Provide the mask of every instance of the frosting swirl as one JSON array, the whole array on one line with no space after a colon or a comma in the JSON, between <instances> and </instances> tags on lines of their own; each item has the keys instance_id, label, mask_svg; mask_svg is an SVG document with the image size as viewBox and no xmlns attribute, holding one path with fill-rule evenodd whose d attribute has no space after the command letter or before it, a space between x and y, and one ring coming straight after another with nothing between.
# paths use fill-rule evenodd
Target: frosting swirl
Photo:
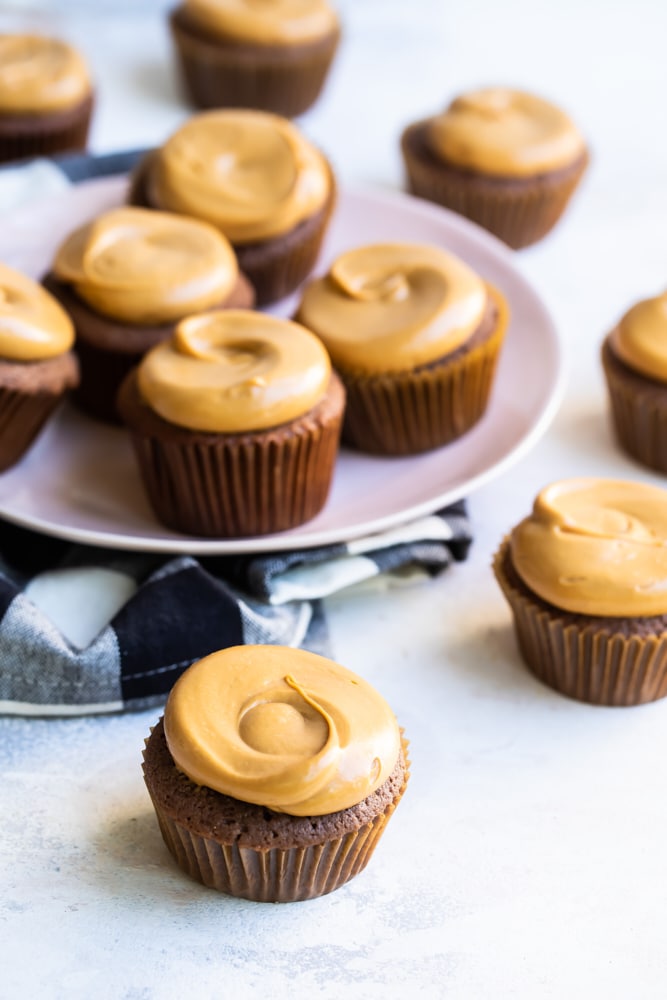
<instances>
[{"instance_id":1,"label":"frosting swirl","mask_svg":"<svg viewBox=\"0 0 667 1000\"><path fill-rule=\"evenodd\" d=\"M47 359L67 352L74 343L74 329L70 318L55 299L40 285L28 277L0 263L0 357L14 361L28 362Z\"/></svg>"},{"instance_id":2,"label":"frosting swirl","mask_svg":"<svg viewBox=\"0 0 667 1000\"><path fill-rule=\"evenodd\" d=\"M620 360L635 371L660 382L667 382L667 292L658 296L641 301L632 307L622 318L610 335L610 342L614 352Z\"/></svg>"},{"instance_id":3,"label":"frosting swirl","mask_svg":"<svg viewBox=\"0 0 667 1000\"><path fill-rule=\"evenodd\" d=\"M582 614L615 617L637 617L667 614L667 492L657 487L631 482L589 478L575 478L554 483L537 495L532 514L514 529L511 536L511 556L514 567L528 587L543 599L564 610Z\"/></svg>"},{"instance_id":4,"label":"frosting swirl","mask_svg":"<svg viewBox=\"0 0 667 1000\"><path fill-rule=\"evenodd\" d=\"M179 678L170 694L165 711L164 726L168 747L177 766L193 781L232 797L296 816L323 815L356 805L384 783L394 768L400 752L400 733L394 716L384 699L366 681L333 661L306 651L282 646L249 646L227 648L198 661Z\"/></svg>"},{"instance_id":5,"label":"frosting swirl","mask_svg":"<svg viewBox=\"0 0 667 1000\"><path fill-rule=\"evenodd\" d=\"M331 178L326 160L288 120L265 112L245 110L216 110L195 115L170 137L156 154L147 178L147 192L150 203L156 207L200 218L216 226L235 244L246 244L282 235L319 210L330 194Z\"/></svg>"},{"instance_id":6,"label":"frosting swirl","mask_svg":"<svg viewBox=\"0 0 667 1000\"><path fill-rule=\"evenodd\" d=\"M56 277L73 285L78 295L96 310L117 320L142 325L165 323L221 303L228 297L238 278L238 268L235 255L229 243L215 228L200 221L168 213L136 208L118 208L107 212L70 234L57 250L53 268Z\"/></svg>"},{"instance_id":7,"label":"frosting swirl","mask_svg":"<svg viewBox=\"0 0 667 1000\"><path fill-rule=\"evenodd\" d=\"M85 63L77 51L61 40L28 34L0 34L0 111L11 113L36 113L63 110L80 102L91 93L91 83Z\"/></svg>"},{"instance_id":8,"label":"frosting swirl","mask_svg":"<svg viewBox=\"0 0 667 1000\"><path fill-rule=\"evenodd\" d=\"M338 258L324 278L314 280L306 287L298 313L298 320L322 338L335 366L365 374L405 371L435 361L461 346L477 329L485 312L487 293L483 280L463 261L433 246L395 243L369 245L349 251Z\"/></svg>"},{"instance_id":9,"label":"frosting swirl","mask_svg":"<svg viewBox=\"0 0 667 1000\"><path fill-rule=\"evenodd\" d=\"M248 310L224 310L186 318L178 324L174 337L150 350L138 367L139 392L151 408L167 421L192 430L217 433L234 433L263 430L281 425L307 413L325 396L331 375L330 360L321 342L311 333L296 323Z\"/></svg>"},{"instance_id":10,"label":"frosting swirl","mask_svg":"<svg viewBox=\"0 0 667 1000\"><path fill-rule=\"evenodd\" d=\"M559 169L571 164L585 152L585 143L577 128L564 112L546 100L528 93L494 86L457 97L442 114L433 117L428 123L427 140L432 152L440 159L463 169L478 171L496 176L521 178Z\"/></svg>"},{"instance_id":11,"label":"frosting swirl","mask_svg":"<svg viewBox=\"0 0 667 1000\"><path fill-rule=\"evenodd\" d=\"M287 45L315 41L338 29L338 20L333 10L325 0L185 0L184 7L189 17L203 28L226 38L263 45Z\"/></svg>"}]
</instances>

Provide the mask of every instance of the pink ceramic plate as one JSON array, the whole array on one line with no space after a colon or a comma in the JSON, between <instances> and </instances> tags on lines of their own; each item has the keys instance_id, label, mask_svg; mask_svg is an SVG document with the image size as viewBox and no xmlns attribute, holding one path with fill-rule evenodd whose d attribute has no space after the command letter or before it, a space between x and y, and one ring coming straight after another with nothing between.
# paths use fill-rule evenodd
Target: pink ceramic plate
<instances>
[{"instance_id":1,"label":"pink ceramic plate","mask_svg":"<svg viewBox=\"0 0 667 1000\"><path fill-rule=\"evenodd\" d=\"M376 532L438 509L489 482L525 454L546 430L557 409L563 382L562 358L555 328L541 300L514 267L514 256L501 243L461 217L406 195L388 191L343 189L321 261L322 268L341 250L377 240L432 242L453 251L504 292L511 306L511 322L489 408L483 420L462 439L442 449L413 458L387 460L341 450L331 494L323 511L305 526L277 535L229 541L194 538L173 533L156 522L145 499L126 433L81 416L71 405L64 405L19 466L0 476L0 516L44 533L86 543L125 549L216 554L311 547L350 539ZM4 218L0 236L0 259L37 277L47 269L58 242L76 225L123 200L126 179L118 177L87 181ZM276 311L289 315L295 301L285 301Z\"/></svg>"}]
</instances>

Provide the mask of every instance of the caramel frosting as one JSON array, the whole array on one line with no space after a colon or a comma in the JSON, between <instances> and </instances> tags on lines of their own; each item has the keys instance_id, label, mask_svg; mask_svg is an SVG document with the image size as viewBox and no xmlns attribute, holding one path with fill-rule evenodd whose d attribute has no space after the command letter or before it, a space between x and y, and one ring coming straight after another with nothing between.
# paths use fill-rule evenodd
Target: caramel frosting
<instances>
[{"instance_id":1,"label":"caramel frosting","mask_svg":"<svg viewBox=\"0 0 667 1000\"><path fill-rule=\"evenodd\" d=\"M137 208L119 208L107 212L73 232L62 244L56 254L53 270L58 279L72 284L77 294L97 311L119 321L141 325L166 323L224 302L238 280L238 266L231 246L218 230L205 223L173 214Z\"/></svg>"},{"instance_id":2,"label":"caramel frosting","mask_svg":"<svg viewBox=\"0 0 667 1000\"><path fill-rule=\"evenodd\" d=\"M0 34L0 111L6 113L37 113L58 111L72 107L87 97L91 92L91 83L85 63L77 51L61 40L28 34Z\"/></svg>"},{"instance_id":3,"label":"caramel frosting","mask_svg":"<svg viewBox=\"0 0 667 1000\"><path fill-rule=\"evenodd\" d=\"M195 115L167 140L152 162L147 181L148 200L153 206L202 219L216 226L235 244L247 244L280 236L317 212L326 203L331 187L331 174L326 160L289 121L273 114L247 110L216 110Z\"/></svg>"},{"instance_id":4,"label":"caramel frosting","mask_svg":"<svg viewBox=\"0 0 667 1000\"><path fill-rule=\"evenodd\" d=\"M306 651L283 646L246 646L227 648L198 661L180 677L170 694L163 719L167 744L177 767L196 783L232 797L296 816L325 815L356 805L382 785L394 770L400 751L400 733L394 715L382 697L365 680L335 662Z\"/></svg>"},{"instance_id":5,"label":"caramel frosting","mask_svg":"<svg viewBox=\"0 0 667 1000\"><path fill-rule=\"evenodd\" d=\"M641 301L632 307L622 318L610 335L610 341L613 351L620 360L635 371L657 381L667 383L667 292L658 296Z\"/></svg>"},{"instance_id":6,"label":"caramel frosting","mask_svg":"<svg viewBox=\"0 0 667 1000\"><path fill-rule=\"evenodd\" d=\"M298 320L321 337L336 367L362 374L373 374L406 371L442 358L466 342L479 326L486 307L487 291L483 280L464 262L434 246L411 244L390 243L364 246L345 253L336 260L325 277L311 282L305 290L297 316Z\"/></svg>"},{"instance_id":7,"label":"caramel frosting","mask_svg":"<svg viewBox=\"0 0 667 1000\"><path fill-rule=\"evenodd\" d=\"M575 478L554 483L537 495L532 514L514 529L511 536L511 556L514 567L527 586L541 598L561 609L579 614L616 617L637 617L667 614L667 491L641 483L591 478Z\"/></svg>"},{"instance_id":8,"label":"caramel frosting","mask_svg":"<svg viewBox=\"0 0 667 1000\"><path fill-rule=\"evenodd\" d=\"M445 162L461 168L501 177L518 178L528 177L569 166L585 153L585 143L577 128L564 112L546 100L528 93L494 86L457 97L443 113L434 117L428 122L427 142L434 155Z\"/></svg>"},{"instance_id":9,"label":"caramel frosting","mask_svg":"<svg viewBox=\"0 0 667 1000\"><path fill-rule=\"evenodd\" d=\"M162 419L192 430L216 433L236 433L263 430L279 426L306 414L325 397L331 375L330 360L321 342L307 330L295 323L251 310L225 310L187 318L179 323L174 336L147 352L138 369L139 390L144 400Z\"/></svg>"},{"instance_id":10,"label":"caramel frosting","mask_svg":"<svg viewBox=\"0 0 667 1000\"><path fill-rule=\"evenodd\" d=\"M0 263L0 359L23 362L40 361L63 354L72 347L75 335L73 325L69 317L56 300L40 285L30 278Z\"/></svg>"},{"instance_id":11,"label":"caramel frosting","mask_svg":"<svg viewBox=\"0 0 667 1000\"><path fill-rule=\"evenodd\" d=\"M316 41L338 30L338 20L332 8L323 0L184 0L183 7L189 17L203 28L226 39L262 45L288 45Z\"/></svg>"}]
</instances>

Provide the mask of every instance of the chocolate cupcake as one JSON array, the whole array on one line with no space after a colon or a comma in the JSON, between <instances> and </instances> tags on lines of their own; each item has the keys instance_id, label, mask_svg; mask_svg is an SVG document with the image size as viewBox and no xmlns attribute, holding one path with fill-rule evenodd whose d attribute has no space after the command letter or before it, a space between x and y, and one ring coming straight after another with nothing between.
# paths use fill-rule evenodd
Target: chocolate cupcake
<instances>
[{"instance_id":1,"label":"chocolate cupcake","mask_svg":"<svg viewBox=\"0 0 667 1000\"><path fill-rule=\"evenodd\" d=\"M70 319L55 300L34 280L0 263L0 472L8 469L21 459L40 432L66 393L77 384L79 375L77 360L71 350L74 339L74 330Z\"/></svg>"},{"instance_id":2,"label":"chocolate cupcake","mask_svg":"<svg viewBox=\"0 0 667 1000\"><path fill-rule=\"evenodd\" d=\"M131 203L196 217L217 227L232 243L241 269L255 288L257 305L267 305L291 293L307 277L315 265L335 202L335 182L328 162L288 120L260 111L210 111L193 117L139 165L131 183L130 198Z\"/></svg>"},{"instance_id":3,"label":"chocolate cupcake","mask_svg":"<svg viewBox=\"0 0 667 1000\"><path fill-rule=\"evenodd\" d=\"M231 245L216 229L204 223L172 214L133 208L119 208L105 213L73 232L60 246L45 284L72 317L76 330L76 350L81 366L81 382L73 397L85 413L108 422L120 422L115 404L119 387L125 376L151 347L171 336L180 318L213 308L252 308L255 293L239 270Z\"/></svg>"},{"instance_id":4,"label":"chocolate cupcake","mask_svg":"<svg viewBox=\"0 0 667 1000\"><path fill-rule=\"evenodd\" d=\"M54 154L74 150L85 149L93 106L93 90L86 65L78 52L62 40L27 34L0 34L0 162Z\"/></svg>"},{"instance_id":5,"label":"chocolate cupcake","mask_svg":"<svg viewBox=\"0 0 667 1000\"><path fill-rule=\"evenodd\" d=\"M318 99L340 40L340 27L336 14L325 0L278 0L259 6L249 0L184 0L170 15L170 26L186 90L191 101L200 108L238 107L269 111L291 118L304 112Z\"/></svg>"},{"instance_id":6,"label":"chocolate cupcake","mask_svg":"<svg viewBox=\"0 0 667 1000\"><path fill-rule=\"evenodd\" d=\"M170 693L164 716L145 743L143 773L165 843L179 866L191 877L226 894L261 902L292 902L321 896L342 886L366 866L408 783L407 745L385 700L362 678L329 659L291 647L266 645L231 647L199 660L182 675Z\"/></svg>"},{"instance_id":7,"label":"chocolate cupcake","mask_svg":"<svg viewBox=\"0 0 667 1000\"><path fill-rule=\"evenodd\" d=\"M156 517L168 527L185 534L227 538L269 534L293 528L315 516L323 507L330 489L344 409L344 391L319 340L297 324L260 313L231 310L188 318L177 325L174 338L152 349L122 384L118 400L119 412L130 430L142 478Z\"/></svg>"},{"instance_id":8,"label":"chocolate cupcake","mask_svg":"<svg viewBox=\"0 0 667 1000\"><path fill-rule=\"evenodd\" d=\"M494 559L494 572L513 613L520 651L528 667L540 680L569 697L599 705L632 706L667 696L667 492L656 487L632 482L582 478L556 482L539 493L530 516L522 521L503 542Z\"/></svg>"},{"instance_id":9,"label":"chocolate cupcake","mask_svg":"<svg viewBox=\"0 0 667 1000\"><path fill-rule=\"evenodd\" d=\"M364 246L343 254L333 264L326 276L308 283L295 318L322 339L346 388L347 398L343 441L363 451L384 455L409 455L444 446L472 429L485 412L509 315L503 295L487 284L464 262L434 246L396 243Z\"/></svg>"},{"instance_id":10,"label":"chocolate cupcake","mask_svg":"<svg viewBox=\"0 0 667 1000\"><path fill-rule=\"evenodd\" d=\"M613 425L619 443L630 456L650 468L667 475L667 292L659 296L640 301L629 310L604 340L602 348L602 361L610 400Z\"/></svg>"},{"instance_id":11,"label":"chocolate cupcake","mask_svg":"<svg viewBox=\"0 0 667 1000\"><path fill-rule=\"evenodd\" d=\"M495 234L510 246L517 249L537 242L551 230L563 213L588 164L589 155L583 138L568 116L556 106L534 95L510 89L495 87L469 93L456 98L444 112L412 124L403 133L401 143L410 191L465 216Z\"/></svg>"}]
</instances>

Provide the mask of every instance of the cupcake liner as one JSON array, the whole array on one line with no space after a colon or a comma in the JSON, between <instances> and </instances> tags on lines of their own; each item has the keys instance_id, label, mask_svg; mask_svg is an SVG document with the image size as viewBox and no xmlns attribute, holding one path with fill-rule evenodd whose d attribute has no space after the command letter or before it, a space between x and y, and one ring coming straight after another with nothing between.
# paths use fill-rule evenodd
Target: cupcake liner
<instances>
[{"instance_id":1,"label":"cupcake liner","mask_svg":"<svg viewBox=\"0 0 667 1000\"><path fill-rule=\"evenodd\" d=\"M23 114L14 116L0 116L0 163L43 156L48 156L63 152L86 149L87 141L94 100L91 95L74 108L50 114L44 113L32 116Z\"/></svg>"},{"instance_id":2,"label":"cupcake liner","mask_svg":"<svg viewBox=\"0 0 667 1000\"><path fill-rule=\"evenodd\" d=\"M423 122L407 128L402 137L402 148L410 191L414 194L443 206L472 220L497 236L512 248L519 249L539 241L552 229L562 215L588 164L588 155L584 155L571 166L536 178L516 179L494 178L459 170L437 161L424 146L421 136L424 126Z\"/></svg>"},{"instance_id":3,"label":"cupcake liner","mask_svg":"<svg viewBox=\"0 0 667 1000\"><path fill-rule=\"evenodd\" d=\"M136 379L131 374L118 395L120 412L129 427L143 483L155 515L166 526L183 533L212 537L240 537L270 534L292 528L313 518L323 507L329 494L339 442L345 393L337 378L333 377L327 401L293 423L277 429L241 435L205 434L185 431L155 417L148 420L134 418L138 407L148 410L137 398Z\"/></svg>"},{"instance_id":4,"label":"cupcake liner","mask_svg":"<svg viewBox=\"0 0 667 1000\"><path fill-rule=\"evenodd\" d=\"M474 426L485 412L493 383L497 363L507 324L507 311L503 298L490 289L499 309L499 316L493 333L470 348L432 365L411 372L376 376L353 376L341 374L346 387L347 401L343 431L343 441L362 451L393 456L413 454L440 447L460 437Z\"/></svg>"},{"instance_id":5,"label":"cupcake liner","mask_svg":"<svg viewBox=\"0 0 667 1000\"><path fill-rule=\"evenodd\" d=\"M617 359L607 337L602 346L602 360L611 408L612 421L617 438L622 448L633 458L649 468L667 474L667 386L634 372Z\"/></svg>"},{"instance_id":6,"label":"cupcake liner","mask_svg":"<svg viewBox=\"0 0 667 1000\"><path fill-rule=\"evenodd\" d=\"M289 118L302 114L315 103L323 87L341 36L337 31L318 41L286 46L264 46L238 43L205 35L201 29L191 24L181 7L170 14L170 26L186 90L192 103L199 108L238 107L253 108L273 112Z\"/></svg>"},{"instance_id":7,"label":"cupcake liner","mask_svg":"<svg viewBox=\"0 0 667 1000\"><path fill-rule=\"evenodd\" d=\"M63 393L36 392L28 394L19 390L0 388L0 472L5 471L19 461L31 445L60 402Z\"/></svg>"},{"instance_id":8,"label":"cupcake liner","mask_svg":"<svg viewBox=\"0 0 667 1000\"><path fill-rule=\"evenodd\" d=\"M531 672L548 686L573 699L598 705L615 706L633 706L657 700L667 695L667 630L653 634L632 634L622 631L616 619L610 618L606 627L601 627L599 618L587 623L585 616L572 616L547 605L514 585L507 572L509 538L505 538L494 558L493 567L496 578L512 610L520 652Z\"/></svg>"}]
</instances>

